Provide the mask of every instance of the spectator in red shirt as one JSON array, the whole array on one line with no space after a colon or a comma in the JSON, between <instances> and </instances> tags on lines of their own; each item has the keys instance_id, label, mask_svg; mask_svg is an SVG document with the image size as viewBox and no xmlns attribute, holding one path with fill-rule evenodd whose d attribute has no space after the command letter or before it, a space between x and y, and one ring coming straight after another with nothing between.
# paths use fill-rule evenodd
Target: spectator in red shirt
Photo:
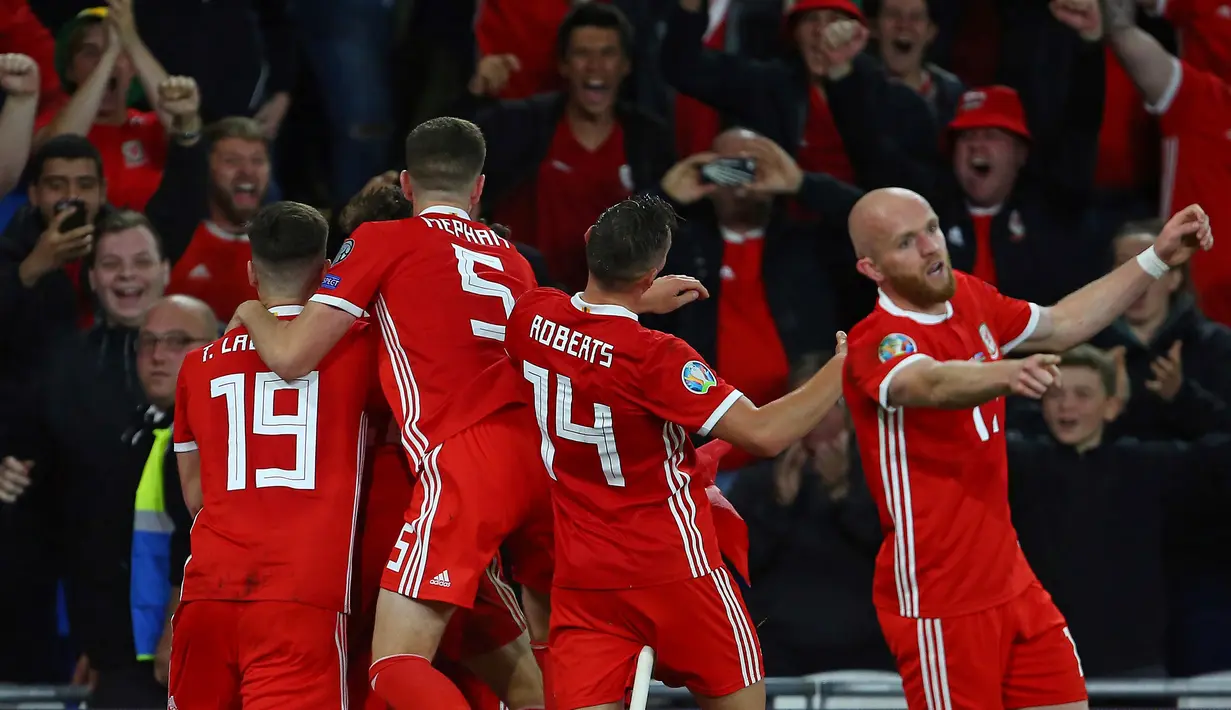
<instances>
[{"instance_id":1,"label":"spectator in red shirt","mask_svg":"<svg viewBox=\"0 0 1231 710\"><path fill-rule=\"evenodd\" d=\"M68 100L61 86L55 67L55 43L50 33L31 10L26 0L0 0L0 53L19 53L31 57L37 64L41 80L38 111L40 118L53 116Z\"/></svg>"},{"instance_id":2,"label":"spectator in red shirt","mask_svg":"<svg viewBox=\"0 0 1231 710\"><path fill-rule=\"evenodd\" d=\"M38 141L66 133L86 135L99 149L102 156L112 205L141 210L158 186L165 163L168 117L127 107L134 77L139 79L147 96L156 96L158 86L168 78L167 73L146 47L137 30L132 12L131 0L114 0L110 8L93 8L85 10L62 30L62 78L72 94L70 101L47 125L40 128Z\"/></svg>"},{"instance_id":3,"label":"spectator in red shirt","mask_svg":"<svg viewBox=\"0 0 1231 710\"><path fill-rule=\"evenodd\" d=\"M19 181L29 155L39 95L39 69L33 58L20 54L0 54L0 88L4 93L3 108L0 112L0 145L5 147L0 153L0 196L8 193Z\"/></svg>"}]
</instances>

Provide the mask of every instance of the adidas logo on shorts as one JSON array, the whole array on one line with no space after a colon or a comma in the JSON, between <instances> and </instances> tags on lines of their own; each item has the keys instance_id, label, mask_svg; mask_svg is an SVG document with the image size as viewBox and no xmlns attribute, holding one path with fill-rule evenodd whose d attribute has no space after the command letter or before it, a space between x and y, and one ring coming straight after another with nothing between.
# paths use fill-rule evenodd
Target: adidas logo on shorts
<instances>
[{"instance_id":1,"label":"adidas logo on shorts","mask_svg":"<svg viewBox=\"0 0 1231 710\"><path fill-rule=\"evenodd\" d=\"M440 573L430 580L430 584L446 588L451 586L449 575L447 570L445 570Z\"/></svg>"}]
</instances>

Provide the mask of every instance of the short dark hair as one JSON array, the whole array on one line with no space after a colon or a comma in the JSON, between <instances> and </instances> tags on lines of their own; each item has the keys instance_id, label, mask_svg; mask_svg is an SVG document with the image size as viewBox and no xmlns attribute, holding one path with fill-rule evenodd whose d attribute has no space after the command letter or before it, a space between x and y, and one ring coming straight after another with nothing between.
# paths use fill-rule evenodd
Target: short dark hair
<instances>
[{"instance_id":1,"label":"short dark hair","mask_svg":"<svg viewBox=\"0 0 1231 710\"><path fill-rule=\"evenodd\" d=\"M623 55L630 60L633 55L634 37L633 26L622 11L614 6L602 3L583 3L574 5L558 26L556 45L558 59L562 61L566 58L570 49L573 31L587 27L616 30Z\"/></svg>"},{"instance_id":2,"label":"short dark hair","mask_svg":"<svg viewBox=\"0 0 1231 710\"><path fill-rule=\"evenodd\" d=\"M637 195L626 199L605 210L591 229L586 248L586 254L589 271L602 285L619 289L630 285L658 266L670 248L673 231L678 227L678 217L669 203L655 196Z\"/></svg>"},{"instance_id":3,"label":"short dark hair","mask_svg":"<svg viewBox=\"0 0 1231 710\"><path fill-rule=\"evenodd\" d=\"M262 277L276 281L279 286L296 287L308 276L317 277L316 271L324 261L329 228L326 220L315 208L298 202L280 201L262 207L248 225L248 238L251 246L253 263Z\"/></svg>"},{"instance_id":4,"label":"short dark hair","mask_svg":"<svg viewBox=\"0 0 1231 710\"><path fill-rule=\"evenodd\" d=\"M206 126L203 132L203 136L211 148L219 141L230 138L235 138L247 141L258 142L268 145L268 140L260 124L254 119L243 116L230 116L218 120Z\"/></svg>"},{"instance_id":5,"label":"short dark hair","mask_svg":"<svg viewBox=\"0 0 1231 710\"><path fill-rule=\"evenodd\" d=\"M1114 359L1106 352L1090 344L1081 344L1061 354L1060 367L1083 367L1095 371L1099 376L1105 392L1109 396L1114 396L1117 391L1117 369Z\"/></svg>"},{"instance_id":6,"label":"short dark hair","mask_svg":"<svg viewBox=\"0 0 1231 710\"><path fill-rule=\"evenodd\" d=\"M456 193L468 190L481 174L486 157L486 144L480 128L470 121L453 117L440 117L423 122L409 132L405 142L406 169L413 184L420 189L431 192Z\"/></svg>"},{"instance_id":7,"label":"short dark hair","mask_svg":"<svg viewBox=\"0 0 1231 710\"><path fill-rule=\"evenodd\" d=\"M101 180L103 176L101 155L95 146L84 136L73 134L61 134L48 140L32 154L26 167L24 181L28 184L36 183L42 178L47 161L54 159L75 160L89 160L94 163L97 178Z\"/></svg>"},{"instance_id":8,"label":"short dark hair","mask_svg":"<svg viewBox=\"0 0 1231 710\"><path fill-rule=\"evenodd\" d=\"M405 219L413 216L413 206L403 193L399 186L386 184L374 188L361 191L342 209L339 219L339 226L345 233L351 233L363 223L373 221L385 221Z\"/></svg>"},{"instance_id":9,"label":"short dark hair","mask_svg":"<svg viewBox=\"0 0 1231 710\"><path fill-rule=\"evenodd\" d=\"M142 213L129 209L113 209L100 214L96 224L95 248L91 250L87 258L87 266L92 267L96 256L98 243L107 235L137 228L143 228L149 232L153 238L159 260L166 258L161 237L149 219Z\"/></svg>"}]
</instances>

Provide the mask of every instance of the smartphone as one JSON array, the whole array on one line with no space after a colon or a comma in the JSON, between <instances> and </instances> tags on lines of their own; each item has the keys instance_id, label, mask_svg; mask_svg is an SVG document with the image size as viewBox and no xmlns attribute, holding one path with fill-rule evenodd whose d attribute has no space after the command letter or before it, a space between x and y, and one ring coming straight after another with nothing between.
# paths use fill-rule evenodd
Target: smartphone
<instances>
[{"instance_id":1,"label":"smartphone","mask_svg":"<svg viewBox=\"0 0 1231 710\"><path fill-rule=\"evenodd\" d=\"M703 183L731 187L746 185L754 182L756 175L756 161L751 158L722 157L701 166L700 171L700 178Z\"/></svg>"},{"instance_id":2,"label":"smartphone","mask_svg":"<svg viewBox=\"0 0 1231 710\"><path fill-rule=\"evenodd\" d=\"M57 202L54 208L56 215L67 209L75 208L75 212L67 217L61 224L60 229L61 233L68 232L81 227L87 223L87 209L85 203L79 199L64 199Z\"/></svg>"}]
</instances>

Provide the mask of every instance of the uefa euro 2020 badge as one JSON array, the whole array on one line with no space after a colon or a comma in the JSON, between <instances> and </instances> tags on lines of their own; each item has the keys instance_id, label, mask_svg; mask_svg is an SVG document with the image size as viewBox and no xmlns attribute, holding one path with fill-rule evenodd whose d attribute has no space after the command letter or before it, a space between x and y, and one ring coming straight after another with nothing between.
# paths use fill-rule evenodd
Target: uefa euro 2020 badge
<instances>
[{"instance_id":1,"label":"uefa euro 2020 badge","mask_svg":"<svg viewBox=\"0 0 1231 710\"><path fill-rule=\"evenodd\" d=\"M681 372L681 378L684 385L690 392L700 395L706 394L708 390L717 384L716 378L712 372L704 363L697 360L691 360L684 365Z\"/></svg>"},{"instance_id":2,"label":"uefa euro 2020 badge","mask_svg":"<svg viewBox=\"0 0 1231 710\"><path fill-rule=\"evenodd\" d=\"M880 362L884 363L897 357L910 355L917 352L917 346L914 340L907 335L899 333L891 333L883 338L878 347L878 357Z\"/></svg>"}]
</instances>

